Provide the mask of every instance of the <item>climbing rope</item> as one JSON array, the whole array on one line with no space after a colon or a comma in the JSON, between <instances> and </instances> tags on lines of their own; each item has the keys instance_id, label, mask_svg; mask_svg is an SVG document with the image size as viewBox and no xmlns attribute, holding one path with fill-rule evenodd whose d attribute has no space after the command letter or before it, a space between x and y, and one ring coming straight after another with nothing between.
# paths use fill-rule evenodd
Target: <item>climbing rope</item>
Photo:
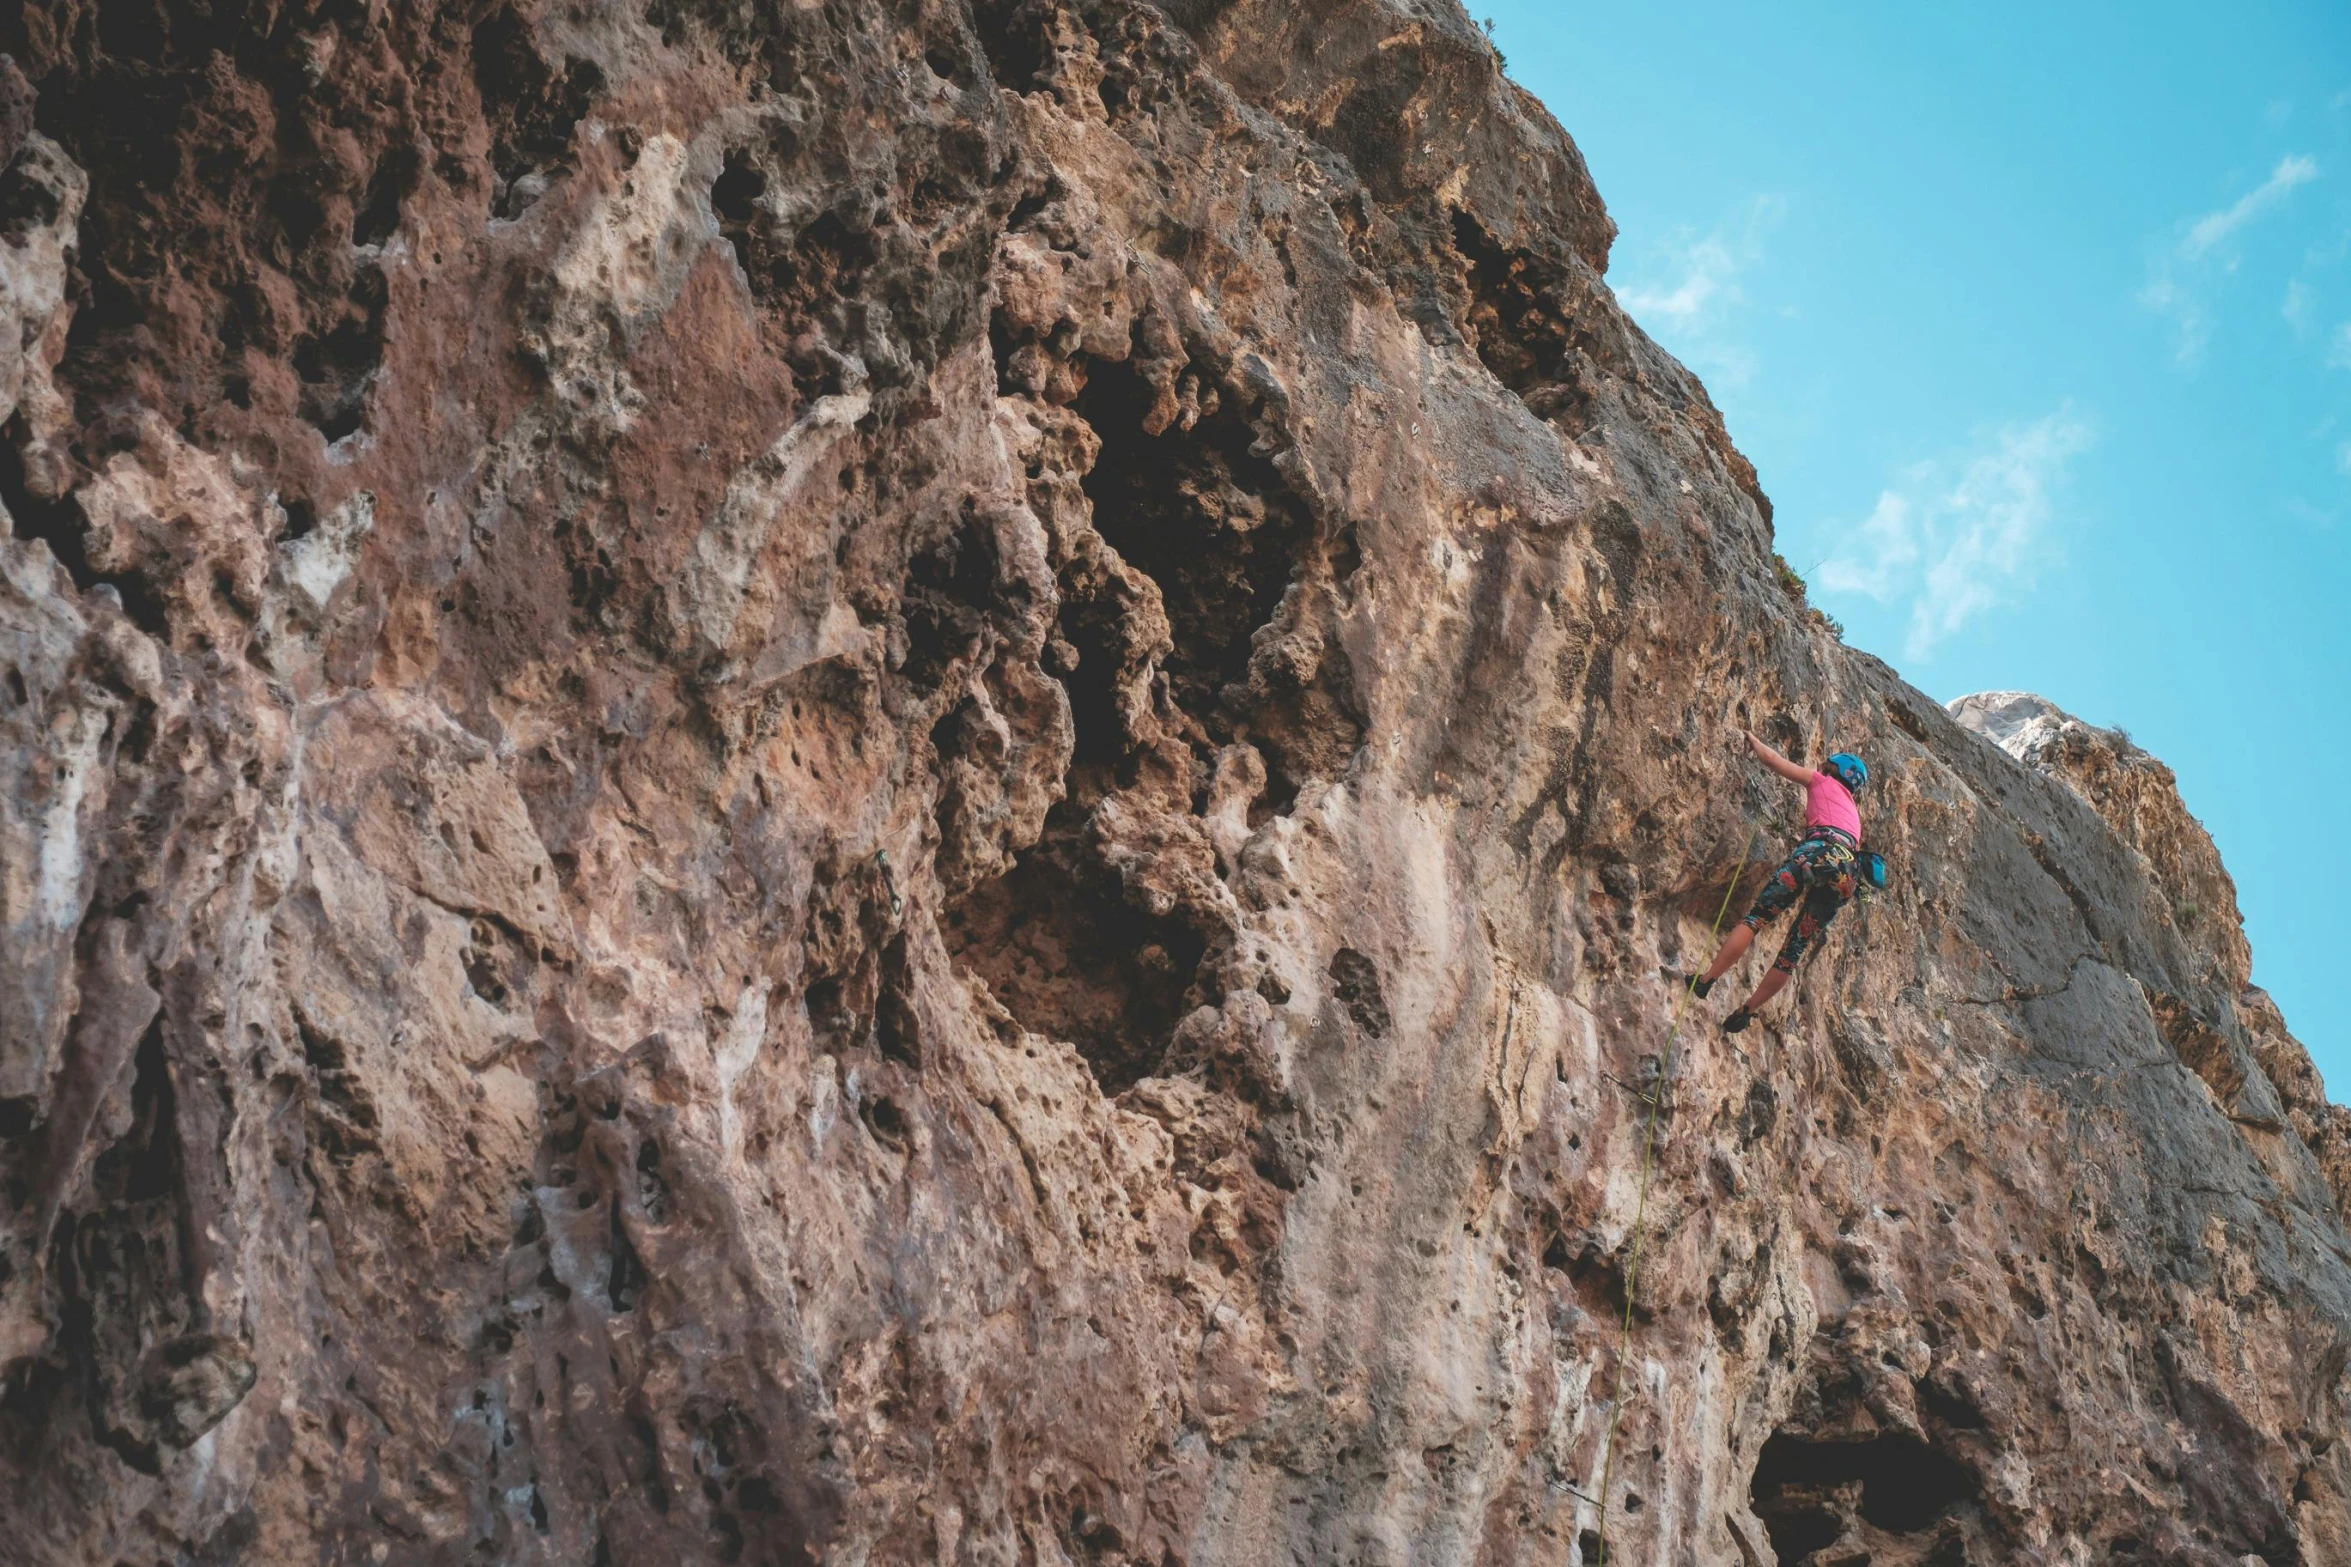
<instances>
[{"instance_id":1,"label":"climbing rope","mask_svg":"<svg viewBox=\"0 0 2351 1567\"><path fill-rule=\"evenodd\" d=\"M1606 1531L1610 1504L1615 1446L1623 1404L1624 1373L1629 1357L1638 1274L1645 1240L1645 1213L1653 1172L1656 1127L1662 1103L1671 1080L1674 1049L1688 1001L1694 993L1697 974L1688 976L1676 1001L1655 1084L1650 1095L1632 1240L1625 1278L1625 1307L1619 1350L1610 1401L1610 1418L1604 1441L1597 1533L1600 1545L1594 1567L1605 1567L1608 1551ZM1753 830L1726 888L1709 940L1717 937L1762 831L1759 826Z\"/></svg>"}]
</instances>

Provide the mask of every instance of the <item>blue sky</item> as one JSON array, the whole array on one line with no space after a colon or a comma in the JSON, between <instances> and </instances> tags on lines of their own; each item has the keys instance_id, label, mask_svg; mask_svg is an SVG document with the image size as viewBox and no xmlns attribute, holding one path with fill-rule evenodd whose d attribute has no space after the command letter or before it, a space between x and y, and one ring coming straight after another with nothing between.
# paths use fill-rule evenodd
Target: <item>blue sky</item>
<instances>
[{"instance_id":1,"label":"blue sky","mask_svg":"<svg viewBox=\"0 0 2351 1567\"><path fill-rule=\"evenodd\" d=\"M1775 503L1780 547L1856 645L1881 654L1938 699L1992 688L2033 689L2091 722L2121 727L2176 769L2188 805L2211 829L2238 884L2256 967L2341 1101L2351 1100L2351 966L2335 950L2351 910L2351 698L2351 6L2312 3L1764 7L1707 0L1661 8L1476 1L1518 81L1541 97L1579 143L1620 229L1610 278L1638 321L1702 376Z\"/></svg>"}]
</instances>

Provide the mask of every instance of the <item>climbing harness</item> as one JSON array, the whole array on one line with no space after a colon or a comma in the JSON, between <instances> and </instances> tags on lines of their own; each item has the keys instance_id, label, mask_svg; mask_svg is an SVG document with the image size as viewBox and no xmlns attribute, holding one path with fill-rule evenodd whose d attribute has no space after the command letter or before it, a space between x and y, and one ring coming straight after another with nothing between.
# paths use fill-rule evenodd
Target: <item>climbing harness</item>
<instances>
[{"instance_id":1,"label":"climbing harness","mask_svg":"<svg viewBox=\"0 0 2351 1567\"><path fill-rule=\"evenodd\" d=\"M1599 1548L1594 1567L1605 1567L1608 1552L1606 1530L1611 1497L1615 1442L1621 1417L1625 1367L1628 1362L1638 1275L1645 1238L1645 1211L1653 1174L1655 1135L1659 1112L1671 1079L1674 1048L1687 1003L1697 987L1695 974L1679 990L1662 1056L1654 1094L1649 1099L1632 1242L1625 1277L1625 1310L1610 1403L1610 1417L1604 1441L1597 1533ZM1718 938L1730 904L1750 861L1762 828L1754 828L1730 879L1711 934Z\"/></svg>"}]
</instances>

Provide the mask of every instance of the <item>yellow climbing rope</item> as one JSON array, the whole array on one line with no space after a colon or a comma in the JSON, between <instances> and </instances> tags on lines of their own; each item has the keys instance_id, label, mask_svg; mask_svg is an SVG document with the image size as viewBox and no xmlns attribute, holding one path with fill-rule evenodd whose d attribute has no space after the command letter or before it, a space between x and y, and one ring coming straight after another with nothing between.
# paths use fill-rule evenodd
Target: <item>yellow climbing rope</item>
<instances>
[{"instance_id":1,"label":"yellow climbing rope","mask_svg":"<svg viewBox=\"0 0 2351 1567\"><path fill-rule=\"evenodd\" d=\"M1661 1060L1659 1072L1650 1095L1632 1240L1625 1277L1625 1312L1610 1402L1610 1418L1604 1442L1597 1532L1599 1547L1594 1567L1605 1567L1608 1551L1606 1531L1611 1498L1615 1443L1622 1411L1624 1375L1629 1356L1637 1280L1645 1239L1645 1210L1651 1182L1657 1120L1671 1077L1674 1048L1688 1000L1694 993L1698 975L1690 975L1677 998ZM1760 827L1753 829L1727 886L1710 936L1717 937L1761 832Z\"/></svg>"}]
</instances>

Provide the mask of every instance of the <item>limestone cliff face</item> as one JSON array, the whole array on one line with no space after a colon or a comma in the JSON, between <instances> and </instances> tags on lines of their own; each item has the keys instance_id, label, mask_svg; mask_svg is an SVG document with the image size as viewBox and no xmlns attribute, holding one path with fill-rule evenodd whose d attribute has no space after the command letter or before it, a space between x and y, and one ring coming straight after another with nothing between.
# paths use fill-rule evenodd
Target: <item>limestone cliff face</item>
<instances>
[{"instance_id":1,"label":"limestone cliff face","mask_svg":"<svg viewBox=\"0 0 2351 1567\"><path fill-rule=\"evenodd\" d=\"M2226 875L2158 766L2108 735L1925 700L1776 584L1767 504L1699 385L1624 318L1601 279L1612 229L1575 149L1449 0L1262 2L387 4L26 6L0 32L21 71L0 73L0 778L0 1534L26 1563L1590 1562L1611 1423L1608 1559L1632 1564L2351 1561L2351 1280L2342 1120L2248 971ZM1674 1005L1659 967L1703 960L1713 913L1776 856L1797 804L1733 747L1743 724L1794 750L1869 756L1868 829L1897 871L1758 1029L1725 1041L1707 1005L1679 1041L1635 1276L1641 1135Z\"/></svg>"}]
</instances>

